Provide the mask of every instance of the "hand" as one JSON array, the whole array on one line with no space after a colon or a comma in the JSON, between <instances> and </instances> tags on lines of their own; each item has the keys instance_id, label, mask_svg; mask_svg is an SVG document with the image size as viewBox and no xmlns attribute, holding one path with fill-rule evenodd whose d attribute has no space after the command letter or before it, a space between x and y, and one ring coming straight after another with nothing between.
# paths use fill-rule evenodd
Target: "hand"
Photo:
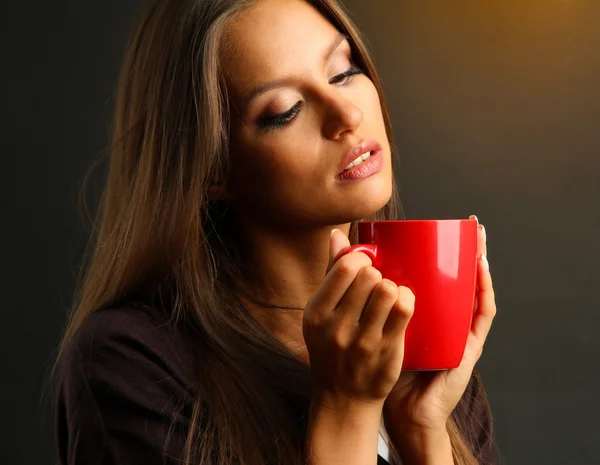
<instances>
[{"instance_id":1,"label":"hand","mask_svg":"<svg viewBox=\"0 0 600 465\"><path fill-rule=\"evenodd\" d=\"M404 354L404 345L397 342L404 340L404 334L414 308L414 296L408 288L400 288L391 281L382 278L381 273L373 267L370 258L360 252L346 253L351 245L342 231L334 230L330 240L330 261L325 279L306 305L303 318L303 335L309 353L311 373L316 392L323 393L332 403L331 407L364 404L375 405L380 416L384 401L399 378Z\"/></svg>"},{"instance_id":2,"label":"hand","mask_svg":"<svg viewBox=\"0 0 600 465\"><path fill-rule=\"evenodd\" d=\"M387 431L402 431L406 433L417 431L445 431L447 420L462 396L469 382L474 368L482 353L483 347L496 313L495 297L488 262L485 229L482 225L478 225L477 295L473 320L462 361L458 368L439 372L403 372L385 402L383 412Z\"/></svg>"}]
</instances>

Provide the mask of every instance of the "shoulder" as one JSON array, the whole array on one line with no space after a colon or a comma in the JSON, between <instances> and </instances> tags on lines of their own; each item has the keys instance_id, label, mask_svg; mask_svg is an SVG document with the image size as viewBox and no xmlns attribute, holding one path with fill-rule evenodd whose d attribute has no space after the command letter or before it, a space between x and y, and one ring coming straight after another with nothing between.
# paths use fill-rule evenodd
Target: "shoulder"
<instances>
[{"instance_id":1,"label":"shoulder","mask_svg":"<svg viewBox=\"0 0 600 465\"><path fill-rule=\"evenodd\" d=\"M75 333L67 348L77 350L88 349L95 345L122 339L152 342L156 335L172 337L176 330L170 323L167 315L153 308L140 305L131 304L126 306L111 307L101 309L88 316Z\"/></svg>"},{"instance_id":2,"label":"shoulder","mask_svg":"<svg viewBox=\"0 0 600 465\"><path fill-rule=\"evenodd\" d=\"M89 316L77 330L64 349L63 357L59 365L59 372L67 379L72 375L84 376L89 381L127 380L135 384L135 380L147 381L155 376L157 382L167 375L177 382L183 384L191 383L191 361L181 337L167 315L149 307L138 305L101 309Z\"/></svg>"},{"instance_id":3,"label":"shoulder","mask_svg":"<svg viewBox=\"0 0 600 465\"><path fill-rule=\"evenodd\" d=\"M58 366L57 417L57 444L61 463L150 463L165 452L167 438L172 437L172 447L181 448L191 413L193 402L193 376L192 361L176 329L167 316L154 309L140 306L101 309L89 316L77 330L66 346Z\"/></svg>"}]
</instances>

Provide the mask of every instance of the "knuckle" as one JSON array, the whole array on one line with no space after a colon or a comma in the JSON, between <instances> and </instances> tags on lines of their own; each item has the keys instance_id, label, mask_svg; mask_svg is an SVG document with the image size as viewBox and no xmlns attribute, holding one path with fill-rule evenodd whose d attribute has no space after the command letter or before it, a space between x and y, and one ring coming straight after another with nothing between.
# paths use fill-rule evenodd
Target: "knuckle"
<instances>
[{"instance_id":1,"label":"knuckle","mask_svg":"<svg viewBox=\"0 0 600 465\"><path fill-rule=\"evenodd\" d=\"M370 259L363 253L351 253L344 256L337 262L335 267L337 274L346 277L350 277L354 278L362 267L371 265Z\"/></svg>"},{"instance_id":2,"label":"knuckle","mask_svg":"<svg viewBox=\"0 0 600 465\"><path fill-rule=\"evenodd\" d=\"M348 345L348 338L346 332L342 326L339 325L332 329L331 341L335 349L342 350L347 349Z\"/></svg>"},{"instance_id":3,"label":"knuckle","mask_svg":"<svg viewBox=\"0 0 600 465\"><path fill-rule=\"evenodd\" d=\"M350 253L341 258L336 264L335 271L338 276L344 278L355 278L361 269L365 267L369 267L371 265L371 261L364 253Z\"/></svg>"},{"instance_id":4,"label":"knuckle","mask_svg":"<svg viewBox=\"0 0 600 465\"><path fill-rule=\"evenodd\" d=\"M361 277L367 282L375 284L382 280L382 276L381 272L372 266L364 266L360 271Z\"/></svg>"},{"instance_id":5,"label":"knuckle","mask_svg":"<svg viewBox=\"0 0 600 465\"><path fill-rule=\"evenodd\" d=\"M388 279L382 279L377 286L377 291L380 298L387 301L388 300L395 301L398 297L398 288L395 283Z\"/></svg>"},{"instance_id":6,"label":"knuckle","mask_svg":"<svg viewBox=\"0 0 600 465\"><path fill-rule=\"evenodd\" d=\"M402 317L410 319L413 316L414 312L414 306L412 305L405 305L399 304L395 309L395 311L399 313Z\"/></svg>"},{"instance_id":7,"label":"knuckle","mask_svg":"<svg viewBox=\"0 0 600 465\"><path fill-rule=\"evenodd\" d=\"M357 262L359 262L360 266L364 267L365 266L370 266L372 265L372 261L369 257L369 256L362 252L355 252L351 254L348 255L354 255Z\"/></svg>"},{"instance_id":8,"label":"knuckle","mask_svg":"<svg viewBox=\"0 0 600 465\"><path fill-rule=\"evenodd\" d=\"M305 312L302 322L304 329L308 331L314 331L320 328L323 324L323 318L317 313L311 311L310 313Z\"/></svg>"},{"instance_id":9,"label":"knuckle","mask_svg":"<svg viewBox=\"0 0 600 465\"><path fill-rule=\"evenodd\" d=\"M350 260L345 260L346 257L344 257L338 261L336 265L337 265L335 269L335 274L341 277L349 277L353 276L356 272L355 268Z\"/></svg>"},{"instance_id":10,"label":"knuckle","mask_svg":"<svg viewBox=\"0 0 600 465\"><path fill-rule=\"evenodd\" d=\"M408 288L404 287L400 287L398 291L398 306L401 311L407 315L411 315L414 311L415 297L413 292Z\"/></svg>"}]
</instances>

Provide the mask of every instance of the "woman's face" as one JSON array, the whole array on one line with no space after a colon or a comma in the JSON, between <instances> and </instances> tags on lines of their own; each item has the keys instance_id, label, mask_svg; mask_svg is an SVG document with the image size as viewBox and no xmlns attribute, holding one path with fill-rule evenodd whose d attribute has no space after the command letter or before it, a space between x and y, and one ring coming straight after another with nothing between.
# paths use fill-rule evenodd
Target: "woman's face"
<instances>
[{"instance_id":1,"label":"woman's face","mask_svg":"<svg viewBox=\"0 0 600 465\"><path fill-rule=\"evenodd\" d=\"M231 144L230 148L231 170L226 192L243 216L271 227L300 229L342 224L368 216L383 207L391 197L392 185L391 156L378 94L374 85L354 64L349 43L334 27L309 4L300 0L261 0L242 13L228 29L227 50L223 64L232 109Z\"/></svg>"}]
</instances>

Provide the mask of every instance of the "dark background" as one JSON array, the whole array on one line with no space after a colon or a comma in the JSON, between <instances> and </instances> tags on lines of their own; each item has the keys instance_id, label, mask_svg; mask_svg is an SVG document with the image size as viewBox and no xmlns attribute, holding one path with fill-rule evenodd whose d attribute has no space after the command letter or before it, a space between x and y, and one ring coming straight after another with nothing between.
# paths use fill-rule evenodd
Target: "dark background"
<instances>
[{"instance_id":1,"label":"dark background","mask_svg":"<svg viewBox=\"0 0 600 465\"><path fill-rule=\"evenodd\" d=\"M480 364L496 420L496 441L505 464L592 464L600 461L599 354L600 305L598 301L600 208L600 3L596 0L347 0L346 4L369 41L388 93L402 162L401 184L406 215L410 218L465 217L475 213L486 226L499 312ZM53 463L52 421L42 390L67 311L87 233L76 209L77 192L86 169L104 150L119 63L127 34L144 1L36 1L3 3L1 16L2 84L2 218L4 267L2 283L4 331L0 342L3 356L2 395L3 425L0 446L0 463L13 465ZM92 182L92 201L102 181L103 169Z\"/></svg>"}]
</instances>

